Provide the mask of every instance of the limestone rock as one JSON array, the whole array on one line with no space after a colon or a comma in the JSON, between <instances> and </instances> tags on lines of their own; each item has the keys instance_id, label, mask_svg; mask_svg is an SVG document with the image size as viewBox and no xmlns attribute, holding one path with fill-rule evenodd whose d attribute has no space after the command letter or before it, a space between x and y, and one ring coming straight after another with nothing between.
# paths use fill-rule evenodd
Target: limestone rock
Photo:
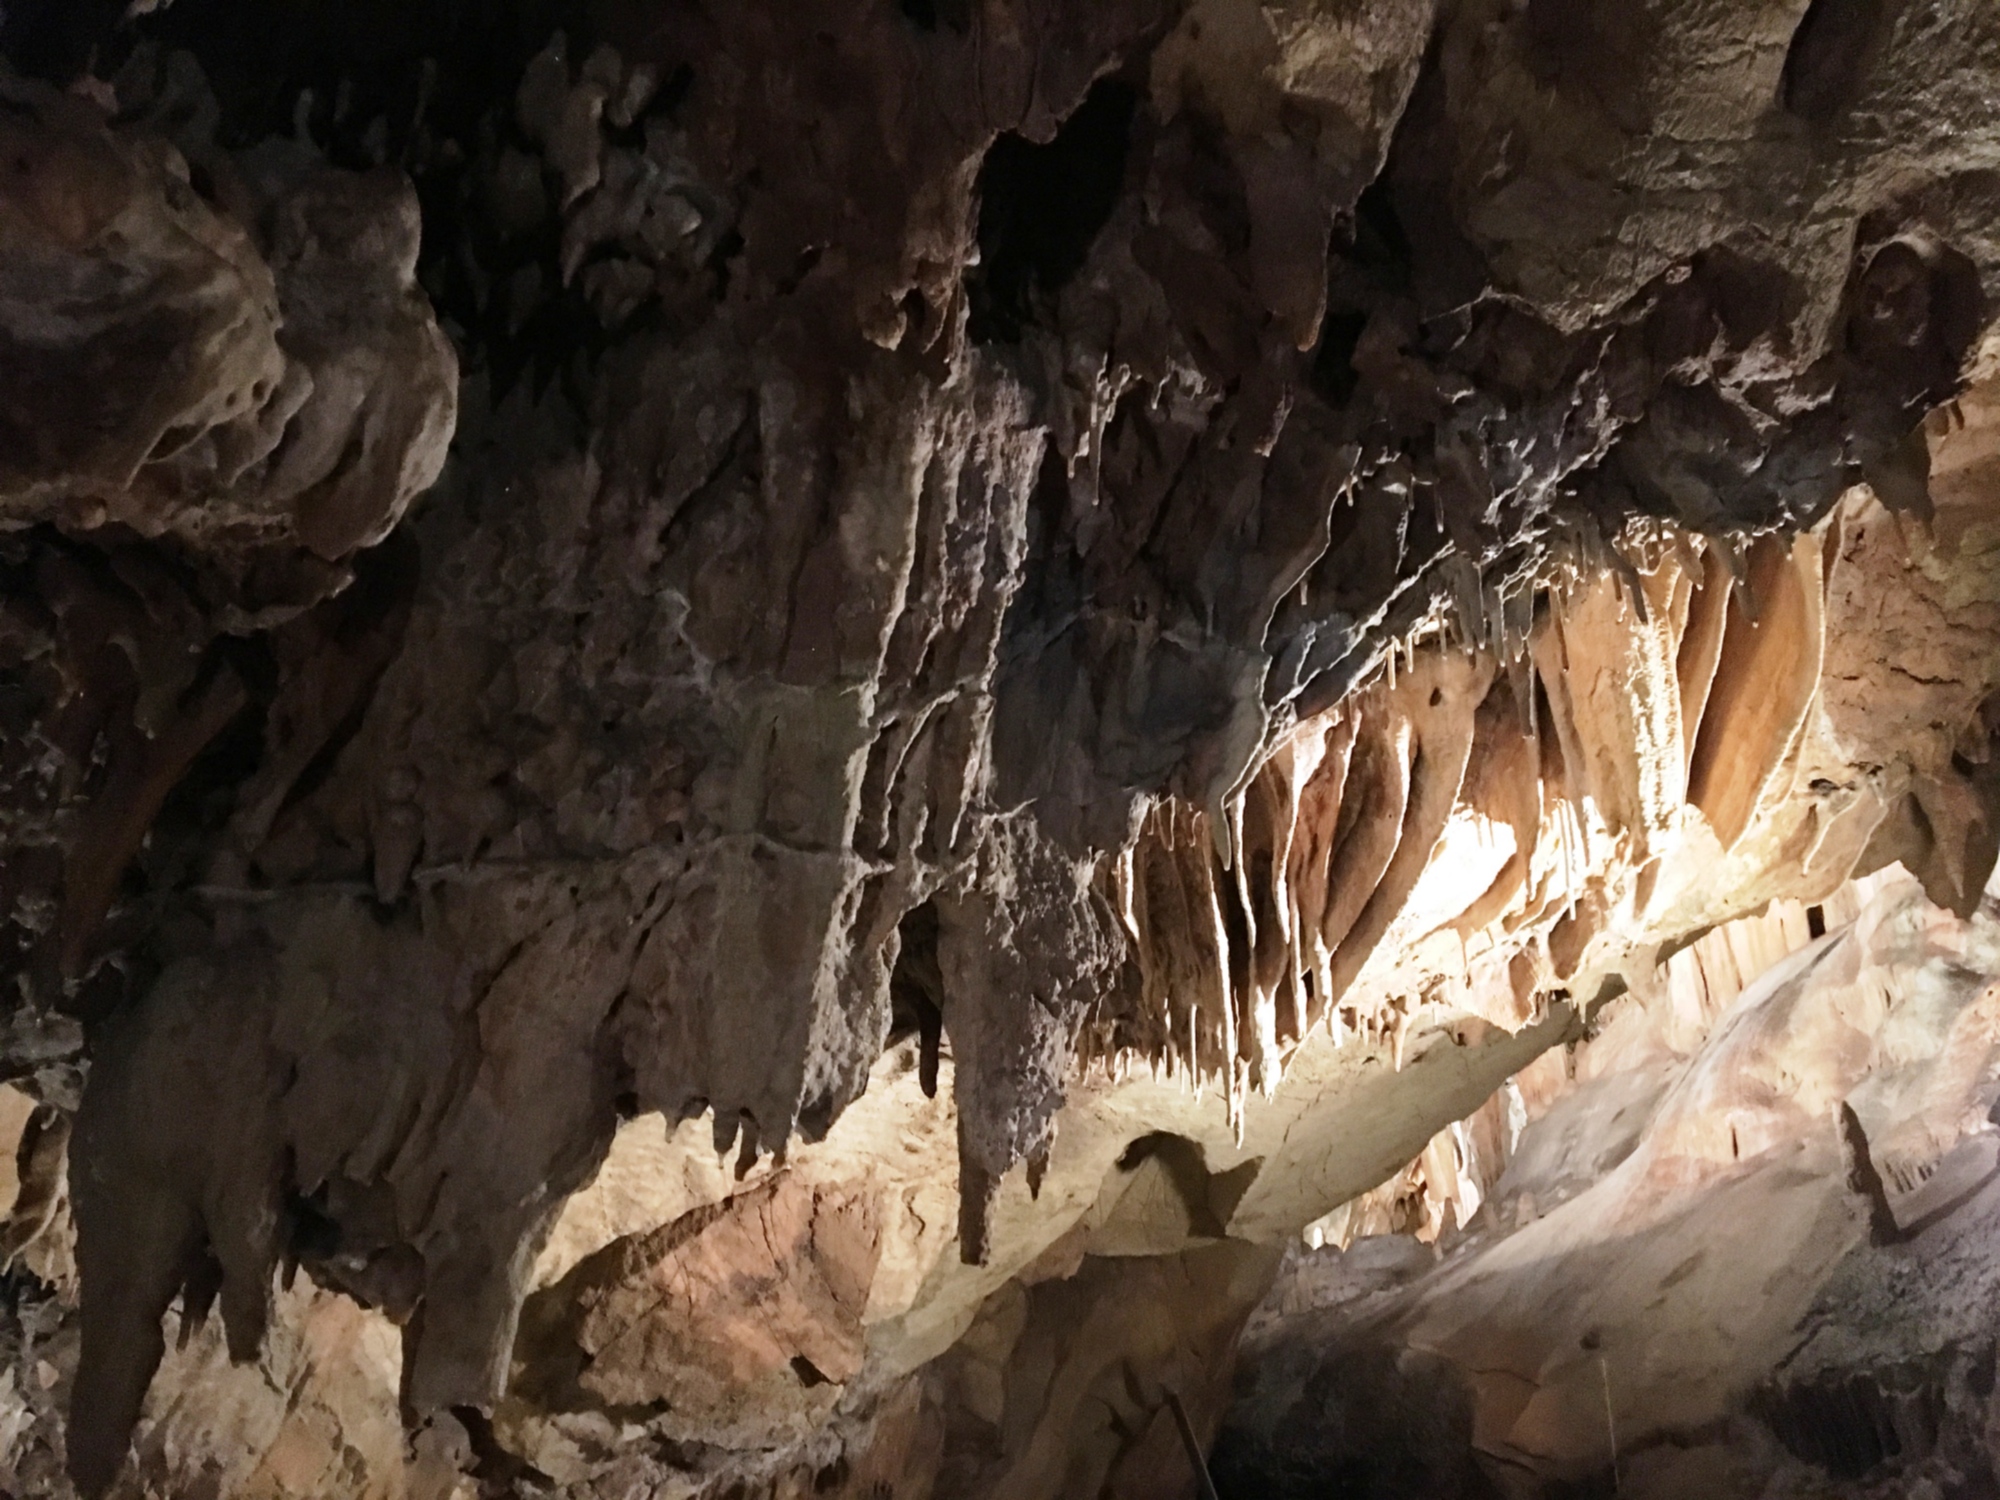
<instances>
[{"instance_id":1,"label":"limestone rock","mask_svg":"<svg viewBox=\"0 0 2000 1500\"><path fill-rule=\"evenodd\" d=\"M647 0L423 0L392 7L184 0L168 7L6 7L1 170L0 741L0 1075L36 1100L12 1245L51 1268L73 1221L80 1306L40 1288L0 1319L0 1435L19 1427L20 1487L47 1489L58 1438L79 1486L433 1492L1155 1494L1181 1485L1169 1388L1206 1434L1238 1330L1287 1241L1407 1227L1442 1245L1493 1202L1509 1160L1561 1159L1552 1184L1638 1171L1672 1113L1661 1071L1579 1092L1561 1146L1522 1147L1514 1114L1549 1104L1548 1064L1620 1013L1688 1046L1713 1017L1654 1003L1723 972L1727 923L1828 907L1896 863L1974 926L1999 840L1994 631L1995 14L1987 4L1576 0L651 3ZM1805 1129L1774 1107L1768 1055L1716 1033L1717 1089L1759 1140ZM1509 1419L1555 1468L1589 1464L1567 1395ZM1916 1148L1882 1124L1932 1115L1853 1105L1884 1183ZM1393 1420L1436 1367L1394 1358L1369 1422ZM1690 1106L1685 1162L1720 1164L1712 1119ZM1783 1200L1795 1229L1826 1207L1809 1184Z\"/></svg>"}]
</instances>

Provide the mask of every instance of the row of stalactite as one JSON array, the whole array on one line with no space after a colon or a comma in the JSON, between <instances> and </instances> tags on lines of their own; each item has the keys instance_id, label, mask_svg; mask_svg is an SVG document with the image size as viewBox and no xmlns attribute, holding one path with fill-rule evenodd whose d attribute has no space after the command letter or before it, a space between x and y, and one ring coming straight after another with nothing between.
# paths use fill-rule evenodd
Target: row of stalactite
<instances>
[{"instance_id":1,"label":"row of stalactite","mask_svg":"<svg viewBox=\"0 0 2000 1500\"><path fill-rule=\"evenodd\" d=\"M1674 862L1729 853L1790 785L1818 681L1822 633L1820 539L1763 540L1741 556L1700 538L1657 530L1618 551L1619 563L1545 587L1526 633L1440 628L1336 708L1297 724L1243 789L1218 810L1170 798L1150 810L1136 844L1109 870L1109 896L1131 936L1142 988L1137 1013L1085 1040L1088 1056L1139 1058L1170 1075L1226 1091L1236 1114L1249 1092L1274 1086L1290 1054L1318 1028L1397 1044L1426 1000L1439 999L1514 1027L1540 1014L1549 994L1579 972L1622 901L1626 927L1680 872ZM1524 615L1503 605L1482 612L1486 622Z\"/></svg>"}]
</instances>

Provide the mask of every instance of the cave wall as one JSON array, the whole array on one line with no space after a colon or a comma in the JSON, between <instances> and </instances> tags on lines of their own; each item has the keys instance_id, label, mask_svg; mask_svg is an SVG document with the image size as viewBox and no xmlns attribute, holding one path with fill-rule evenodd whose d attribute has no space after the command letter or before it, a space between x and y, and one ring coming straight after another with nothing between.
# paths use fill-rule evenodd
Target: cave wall
<instances>
[{"instance_id":1,"label":"cave wall","mask_svg":"<svg viewBox=\"0 0 2000 1500\"><path fill-rule=\"evenodd\" d=\"M5 1068L66 1160L77 1289L22 1293L74 1348L33 1401L27 1473L57 1446L85 1493L117 1483L167 1340L217 1303L233 1360L383 1358L419 1472L513 1484L550 1412L637 1424L668 1467L713 1477L879 1415L915 1457L930 1409L898 1391L1019 1291L1058 1342L1106 1244L1202 1285L1180 1337L1222 1359L1285 1238L1396 1174L1449 1124L1708 926L1900 860L1938 903L1971 917L1995 851L1984 707L1996 668L1989 568L1996 19L1983 4L1186 4L426 4L389 10L185 0L143 17L9 7L0 335L6 337L4 846ZM1110 1448L1035 1417L1080 1396L1006 1404L995 1451L940 1447L957 1493L1101 1484L1034 1463L1171 1464L1153 1387ZM636 1116L703 1130L739 1181L704 1168L586 1249L563 1218ZM761 1241L796 1326L745 1365L699 1353L745 1340L723 1293L631 1324L633 1288L732 1266ZM1136 1139L1195 1141L1200 1209L1124 1227L1103 1186ZM890 1132L905 1113L920 1230L890 1221L840 1133ZM623 1374L604 1351L627 1325L649 1329ZM1212 1428L1223 1392L1186 1395Z\"/></svg>"}]
</instances>

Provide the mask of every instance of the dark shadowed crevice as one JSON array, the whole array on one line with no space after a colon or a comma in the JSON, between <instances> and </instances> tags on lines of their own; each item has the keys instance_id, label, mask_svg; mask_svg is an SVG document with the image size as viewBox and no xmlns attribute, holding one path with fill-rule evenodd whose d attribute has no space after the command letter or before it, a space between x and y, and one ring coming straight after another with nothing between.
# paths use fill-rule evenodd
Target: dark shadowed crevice
<instances>
[{"instance_id":1,"label":"dark shadowed crevice","mask_svg":"<svg viewBox=\"0 0 2000 1500\"><path fill-rule=\"evenodd\" d=\"M1352 215L1339 226L1329 264L1327 309L1313 354L1309 377L1314 391L1336 408L1344 406L1355 394L1360 378L1352 362L1373 310L1384 300L1408 297L1412 284L1413 247L1385 179L1379 179L1361 193Z\"/></svg>"},{"instance_id":2,"label":"dark shadowed crevice","mask_svg":"<svg viewBox=\"0 0 2000 1500\"><path fill-rule=\"evenodd\" d=\"M1033 318L1035 298L1053 296L1080 269L1094 239L1110 217L1122 184L1138 93L1130 83L1114 78L1099 81L1050 142L1040 145L1011 132L1000 136L986 154L978 179L980 263L967 274L972 336L977 342L1014 341Z\"/></svg>"},{"instance_id":3,"label":"dark shadowed crevice","mask_svg":"<svg viewBox=\"0 0 2000 1500\"><path fill-rule=\"evenodd\" d=\"M1356 203L1351 245L1345 257L1384 290L1399 293L1409 292L1414 248L1394 202L1390 187L1380 178L1363 191Z\"/></svg>"},{"instance_id":4,"label":"dark shadowed crevice","mask_svg":"<svg viewBox=\"0 0 2000 1500\"><path fill-rule=\"evenodd\" d=\"M1813 0L1792 38L1782 78L1783 107L1800 118L1816 123L1829 120L1850 104L1858 92L1884 16L1885 0Z\"/></svg>"},{"instance_id":5,"label":"dark shadowed crevice","mask_svg":"<svg viewBox=\"0 0 2000 1500\"><path fill-rule=\"evenodd\" d=\"M460 1406L452 1409L450 1414L466 1432L473 1459L470 1471L474 1478L483 1482L482 1493L530 1494L546 1491L549 1486L548 1476L509 1451L496 1433L491 1418L476 1407Z\"/></svg>"},{"instance_id":6,"label":"dark shadowed crevice","mask_svg":"<svg viewBox=\"0 0 2000 1500\"><path fill-rule=\"evenodd\" d=\"M1241 995L1251 982L1252 937L1251 914L1244 909L1238 882L1230 871L1218 860L1213 860L1211 877L1215 886L1227 944L1226 955L1232 992Z\"/></svg>"},{"instance_id":7,"label":"dark shadowed crevice","mask_svg":"<svg viewBox=\"0 0 2000 1500\"><path fill-rule=\"evenodd\" d=\"M1753 1406L1789 1453L1838 1479L1854 1481L1894 1459L1920 1457L1936 1446L1945 1396L1940 1371L1913 1364L1889 1369L1831 1374L1810 1382L1772 1386L1760 1392Z\"/></svg>"},{"instance_id":8,"label":"dark shadowed crevice","mask_svg":"<svg viewBox=\"0 0 2000 1500\"><path fill-rule=\"evenodd\" d=\"M1525 59L1538 81L1591 101L1621 128L1637 132L1648 128L1646 60L1657 46L1661 22L1651 7L1611 0L1528 0L1522 19L1526 42Z\"/></svg>"},{"instance_id":9,"label":"dark shadowed crevice","mask_svg":"<svg viewBox=\"0 0 2000 1500\"><path fill-rule=\"evenodd\" d=\"M503 0L482 4L453 0L179 0L138 19L131 35L192 52L217 92L223 145L240 146L291 131L308 90L305 123L312 138L337 166L373 167L383 151L392 161L412 160L419 137L462 139L471 135L501 100L510 100L524 66L559 28L579 59L596 43L588 9L572 0Z\"/></svg>"},{"instance_id":10,"label":"dark shadowed crevice","mask_svg":"<svg viewBox=\"0 0 2000 1500\"><path fill-rule=\"evenodd\" d=\"M0 49L12 66L27 75L65 83L91 66L123 13L119 0L10 0L0 11Z\"/></svg>"},{"instance_id":11,"label":"dark shadowed crevice","mask_svg":"<svg viewBox=\"0 0 2000 1500\"><path fill-rule=\"evenodd\" d=\"M925 33L937 33L941 24L951 32L962 35L969 30L971 23L971 0L899 0L898 9L905 19Z\"/></svg>"},{"instance_id":12,"label":"dark shadowed crevice","mask_svg":"<svg viewBox=\"0 0 2000 1500\"><path fill-rule=\"evenodd\" d=\"M1323 323L1320 341L1314 352L1311 373L1313 389L1336 408L1345 406L1357 389L1359 378L1352 364L1352 359L1367 323L1367 315L1359 310L1330 310Z\"/></svg>"},{"instance_id":13,"label":"dark shadowed crevice","mask_svg":"<svg viewBox=\"0 0 2000 1500\"><path fill-rule=\"evenodd\" d=\"M1442 1500L1493 1500L1497 1492L1478 1465L1472 1440L1474 1401L1461 1375L1436 1356L1373 1344L1360 1337L1317 1368L1292 1368L1290 1388L1270 1399L1282 1408L1281 1439L1227 1420L1210 1456L1215 1488L1224 1500Z\"/></svg>"},{"instance_id":14,"label":"dark shadowed crevice","mask_svg":"<svg viewBox=\"0 0 2000 1500\"><path fill-rule=\"evenodd\" d=\"M891 981L891 1045L897 1044L914 1034L919 1040L919 1081L925 1097L936 1097L942 1033L942 983L937 953L938 917L934 903L926 902L906 913L900 925L900 946Z\"/></svg>"}]
</instances>

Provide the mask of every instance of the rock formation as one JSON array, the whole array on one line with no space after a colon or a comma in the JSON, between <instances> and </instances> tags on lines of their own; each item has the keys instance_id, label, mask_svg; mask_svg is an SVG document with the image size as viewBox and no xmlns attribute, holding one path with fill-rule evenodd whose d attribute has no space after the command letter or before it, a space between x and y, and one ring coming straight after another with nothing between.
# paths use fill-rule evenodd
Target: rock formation
<instances>
[{"instance_id":1,"label":"rock formation","mask_svg":"<svg viewBox=\"0 0 2000 1500\"><path fill-rule=\"evenodd\" d=\"M1977 1230L1988 1079L2000 672L2000 14L1982 0L1128 0L710 4L708 0L189 0L123 7L16 2L0 18L0 570L0 950L12 981L0 1056L18 1177L0 1341L0 1485L24 1494L1150 1496L1197 1493L1191 1437L1228 1484L1524 1495L1702 1461L1749 1486L1812 1464L1858 1484L1896 1463L1991 1477L1991 1344L1951 1298L1896 1302L1912 1275L2000 1285ZM1647 1365L1633 1350L1751 1297L1747 1265L1787 1270L1732 1338ZM1750 1213L1773 1225L1754 1256L1728 1248Z\"/></svg>"}]
</instances>

